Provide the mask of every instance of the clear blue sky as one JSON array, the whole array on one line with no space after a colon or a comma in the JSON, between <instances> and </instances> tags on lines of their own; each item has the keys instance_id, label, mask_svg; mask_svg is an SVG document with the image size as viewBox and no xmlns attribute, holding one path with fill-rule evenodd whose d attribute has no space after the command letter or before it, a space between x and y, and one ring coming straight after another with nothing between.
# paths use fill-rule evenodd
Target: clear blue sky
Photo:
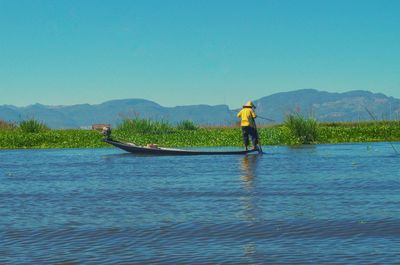
<instances>
[{"instance_id":1,"label":"clear blue sky","mask_svg":"<svg viewBox=\"0 0 400 265\"><path fill-rule=\"evenodd\" d=\"M110 99L127 98L143 98L155 101L164 106L196 104L226 104L232 107L239 107L249 99L256 99L278 92L309 88L338 92L363 89L400 98L400 1L396 0L242 0L178 0L109 1L77 0L0 0L0 104L23 106L38 102L51 105L66 105L82 103L96 104Z\"/></svg>"}]
</instances>

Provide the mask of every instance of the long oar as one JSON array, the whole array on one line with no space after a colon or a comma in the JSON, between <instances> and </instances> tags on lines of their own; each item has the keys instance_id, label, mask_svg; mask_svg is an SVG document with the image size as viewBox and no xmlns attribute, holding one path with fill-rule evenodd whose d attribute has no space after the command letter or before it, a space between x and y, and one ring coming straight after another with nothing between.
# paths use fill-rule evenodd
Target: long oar
<instances>
[{"instance_id":1,"label":"long oar","mask_svg":"<svg viewBox=\"0 0 400 265\"><path fill-rule=\"evenodd\" d=\"M260 152L258 153L263 154L262 146L261 145L260 137L258 131L256 127L256 126L255 124L256 136L257 134L258 147Z\"/></svg>"},{"instance_id":2,"label":"long oar","mask_svg":"<svg viewBox=\"0 0 400 265\"><path fill-rule=\"evenodd\" d=\"M373 119L376 123L377 121L377 120L375 116L370 112L368 108L364 106L365 109L368 113ZM398 154L400 153L396 150L396 149L392 143L393 142L391 142L386 139L384 140L388 141L391 146L397 155Z\"/></svg>"},{"instance_id":3,"label":"long oar","mask_svg":"<svg viewBox=\"0 0 400 265\"><path fill-rule=\"evenodd\" d=\"M268 118L257 115L257 118L263 119L268 121L275 122L277 121L269 118Z\"/></svg>"}]
</instances>

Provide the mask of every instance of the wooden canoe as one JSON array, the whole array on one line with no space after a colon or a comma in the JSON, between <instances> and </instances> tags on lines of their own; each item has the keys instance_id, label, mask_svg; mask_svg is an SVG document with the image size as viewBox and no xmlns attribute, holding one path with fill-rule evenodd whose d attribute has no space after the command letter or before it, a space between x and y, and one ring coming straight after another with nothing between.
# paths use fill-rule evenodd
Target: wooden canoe
<instances>
[{"instance_id":1,"label":"wooden canoe","mask_svg":"<svg viewBox=\"0 0 400 265\"><path fill-rule=\"evenodd\" d=\"M131 153L137 154L160 155L241 155L250 153L259 152L259 149L246 150L230 151L212 151L192 150L176 149L172 148L168 148L156 147L158 148L142 146L127 142L123 142L111 139L103 139L103 141L116 147Z\"/></svg>"}]
</instances>

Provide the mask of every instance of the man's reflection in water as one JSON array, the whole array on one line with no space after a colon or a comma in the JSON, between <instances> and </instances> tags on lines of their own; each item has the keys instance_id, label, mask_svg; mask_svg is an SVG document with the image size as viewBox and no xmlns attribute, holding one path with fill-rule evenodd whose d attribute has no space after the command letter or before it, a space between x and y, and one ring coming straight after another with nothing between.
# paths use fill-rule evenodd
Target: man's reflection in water
<instances>
[{"instance_id":1,"label":"man's reflection in water","mask_svg":"<svg viewBox=\"0 0 400 265\"><path fill-rule=\"evenodd\" d=\"M242 176L241 176L243 187L244 187L246 191L251 192L254 187L254 183L253 182L256 176L257 164L258 158L259 160L259 155L244 155L241 161L241 170Z\"/></svg>"},{"instance_id":2,"label":"man's reflection in water","mask_svg":"<svg viewBox=\"0 0 400 265\"><path fill-rule=\"evenodd\" d=\"M255 204L256 191L255 190L255 185L257 174L257 166L260 156L258 155L247 155L242 158L240 166L241 172L241 178L243 190L243 196L240 197L241 205L241 211L240 215L241 221L245 221L248 225L246 229L253 229L252 224L259 221L258 210ZM251 241L247 241L242 247L244 256L247 258L249 263L256 264L254 259L256 254L256 247L255 243Z\"/></svg>"},{"instance_id":3,"label":"man's reflection in water","mask_svg":"<svg viewBox=\"0 0 400 265\"><path fill-rule=\"evenodd\" d=\"M251 222L257 219L256 207L255 209L254 200L256 195L254 183L256 179L257 173L257 166L260 155L247 155L242 158L241 163L241 176L243 191L243 196L239 197L242 205L241 210L242 208L241 218L245 221L249 221Z\"/></svg>"}]
</instances>

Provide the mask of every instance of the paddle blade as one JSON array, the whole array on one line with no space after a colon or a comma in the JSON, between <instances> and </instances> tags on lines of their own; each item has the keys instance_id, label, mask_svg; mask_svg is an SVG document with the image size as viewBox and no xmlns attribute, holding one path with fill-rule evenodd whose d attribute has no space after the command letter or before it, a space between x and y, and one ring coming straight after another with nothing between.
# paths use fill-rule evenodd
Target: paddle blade
<instances>
[{"instance_id":1,"label":"paddle blade","mask_svg":"<svg viewBox=\"0 0 400 265\"><path fill-rule=\"evenodd\" d=\"M264 154L263 150L262 149L261 144L260 146L259 144L258 149L259 154Z\"/></svg>"}]
</instances>

